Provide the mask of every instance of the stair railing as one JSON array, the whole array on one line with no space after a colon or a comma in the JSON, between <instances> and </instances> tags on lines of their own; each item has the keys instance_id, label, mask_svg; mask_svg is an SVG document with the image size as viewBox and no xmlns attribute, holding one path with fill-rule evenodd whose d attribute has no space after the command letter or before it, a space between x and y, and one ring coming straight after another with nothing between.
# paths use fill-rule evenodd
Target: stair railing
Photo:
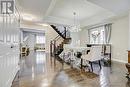
<instances>
[{"instance_id":1,"label":"stair railing","mask_svg":"<svg viewBox=\"0 0 130 87\"><path fill-rule=\"evenodd\" d=\"M56 43L60 41L59 40L63 39L64 40L70 36L69 31L65 28L67 27L64 27L64 31L60 33L65 37L60 36L62 35L57 35L52 41L51 39L50 46L50 52L51 56L55 56L55 53L56 55L58 44Z\"/></svg>"},{"instance_id":2,"label":"stair railing","mask_svg":"<svg viewBox=\"0 0 130 87\"><path fill-rule=\"evenodd\" d=\"M63 41L61 43L60 42L62 40L60 39L64 40L68 38L70 38L70 33L68 29L66 28L68 27L64 27L64 29L61 33L60 31L56 26L52 25L51 26L58 34L52 41L51 39L50 46L50 52L51 56L55 56L55 54L57 54L58 49L59 51L58 46L60 48L62 45L63 48L63 42L62 44ZM59 45L59 42L60 44L60 47L57 45Z\"/></svg>"},{"instance_id":3,"label":"stair railing","mask_svg":"<svg viewBox=\"0 0 130 87\"><path fill-rule=\"evenodd\" d=\"M58 44L57 43L62 37L59 35L57 35L52 41L51 39L50 46L50 50L51 56L55 56L53 55L56 54L56 49ZM63 33L64 33L64 32L63 31Z\"/></svg>"}]
</instances>

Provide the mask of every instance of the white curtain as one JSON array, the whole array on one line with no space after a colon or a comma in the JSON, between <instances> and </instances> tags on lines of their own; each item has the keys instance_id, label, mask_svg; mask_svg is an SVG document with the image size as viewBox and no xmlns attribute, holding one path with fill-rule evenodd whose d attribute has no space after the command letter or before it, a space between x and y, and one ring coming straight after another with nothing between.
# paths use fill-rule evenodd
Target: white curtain
<instances>
[{"instance_id":1,"label":"white curtain","mask_svg":"<svg viewBox=\"0 0 130 87\"><path fill-rule=\"evenodd\" d=\"M112 24L106 24L105 27L105 42L107 43L111 42L110 41L111 36Z\"/></svg>"}]
</instances>

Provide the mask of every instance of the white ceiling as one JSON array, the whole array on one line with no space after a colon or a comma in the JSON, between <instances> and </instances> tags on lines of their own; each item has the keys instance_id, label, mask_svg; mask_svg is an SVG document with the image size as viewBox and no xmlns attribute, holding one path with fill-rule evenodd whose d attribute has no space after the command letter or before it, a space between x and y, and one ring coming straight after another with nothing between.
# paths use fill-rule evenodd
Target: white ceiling
<instances>
[{"instance_id":1,"label":"white ceiling","mask_svg":"<svg viewBox=\"0 0 130 87\"><path fill-rule=\"evenodd\" d=\"M73 17L73 12L76 12L77 16L78 16L79 20L83 20L84 19L92 16L97 14L98 13L99 13L105 10L105 9L102 8L96 5L91 3L84 0L61 0L57 2L52 12L51 12L50 16L53 16L61 18L67 19L71 20L69 19L73 20L74 16Z\"/></svg>"},{"instance_id":2,"label":"white ceiling","mask_svg":"<svg viewBox=\"0 0 130 87\"><path fill-rule=\"evenodd\" d=\"M127 12L130 11L130 0L86 0L88 1L98 5L113 12L117 14L122 14Z\"/></svg>"},{"instance_id":3,"label":"white ceiling","mask_svg":"<svg viewBox=\"0 0 130 87\"><path fill-rule=\"evenodd\" d=\"M19 5L20 12L23 14L28 13L26 14L30 14L30 18L32 16L36 17L34 18L36 19L32 21L38 22L36 21L53 23L62 24L71 25L72 22L73 24L73 17L74 19L73 12L76 12L79 20L80 20L80 23L83 23L83 26L87 25L85 23L88 23L90 19L91 20L94 21L98 19L98 22L100 18L101 19L100 21L114 16L118 14L125 13L123 12L128 12L128 11L130 7L130 0L17 0ZM102 17L103 13L105 16ZM87 22L86 21L87 19Z\"/></svg>"},{"instance_id":4,"label":"white ceiling","mask_svg":"<svg viewBox=\"0 0 130 87\"><path fill-rule=\"evenodd\" d=\"M30 13L31 16L35 16L33 17L38 20L35 21L39 21L40 20L45 16L48 9L52 0L17 0L20 7L19 6L20 10L21 14L22 12L22 16L24 14L28 14L29 15Z\"/></svg>"}]
</instances>

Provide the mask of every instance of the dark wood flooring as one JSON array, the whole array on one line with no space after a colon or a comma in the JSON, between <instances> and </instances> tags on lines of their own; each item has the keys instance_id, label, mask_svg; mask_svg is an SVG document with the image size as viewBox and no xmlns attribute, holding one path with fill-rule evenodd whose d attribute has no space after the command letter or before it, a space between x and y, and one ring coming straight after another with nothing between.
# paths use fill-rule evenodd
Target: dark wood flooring
<instances>
[{"instance_id":1,"label":"dark wood flooring","mask_svg":"<svg viewBox=\"0 0 130 87\"><path fill-rule=\"evenodd\" d=\"M31 52L29 56L27 57L22 57L20 66L21 68L14 81L12 87L130 87L130 81L129 81L125 78L125 74L127 71L124 64L119 63L115 62L112 62L112 67L106 66L102 66L102 67L101 71L95 64L94 71L94 73L85 72L81 72L81 71L77 69L73 69L68 65L64 63L64 64L60 62L49 56L50 55L44 52L35 52L37 53Z\"/></svg>"}]
</instances>

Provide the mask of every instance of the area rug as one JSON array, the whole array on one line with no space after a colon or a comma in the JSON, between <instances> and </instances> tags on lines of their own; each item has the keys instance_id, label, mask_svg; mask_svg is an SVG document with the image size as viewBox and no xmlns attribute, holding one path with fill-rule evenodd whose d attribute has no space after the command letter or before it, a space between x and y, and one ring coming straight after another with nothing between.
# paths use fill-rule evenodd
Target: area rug
<instances>
[{"instance_id":1,"label":"area rug","mask_svg":"<svg viewBox=\"0 0 130 87\"><path fill-rule=\"evenodd\" d=\"M68 68L70 69L65 69L64 72L72 79L77 82L84 81L86 79L93 79L98 77L99 75L96 74L92 72L86 72L82 71L82 73L80 70L76 69Z\"/></svg>"}]
</instances>

